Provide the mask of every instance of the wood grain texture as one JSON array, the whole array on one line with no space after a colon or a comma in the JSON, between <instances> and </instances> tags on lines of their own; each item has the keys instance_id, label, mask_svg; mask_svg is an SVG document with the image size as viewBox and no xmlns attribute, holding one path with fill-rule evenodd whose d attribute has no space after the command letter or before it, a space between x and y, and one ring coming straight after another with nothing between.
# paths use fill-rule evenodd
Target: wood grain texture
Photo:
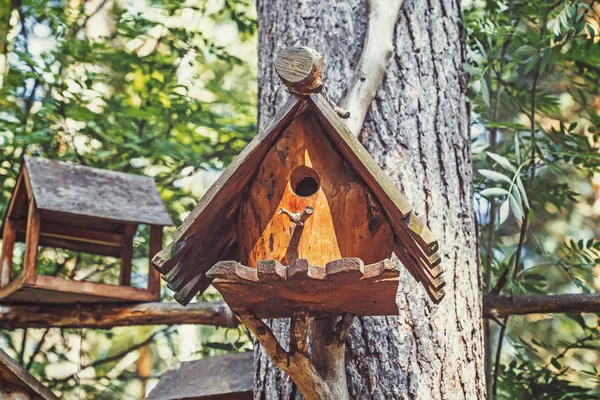
<instances>
[{"instance_id":1,"label":"wood grain texture","mask_svg":"<svg viewBox=\"0 0 600 400\"><path fill-rule=\"evenodd\" d=\"M389 258L392 253L394 236L386 217L374 196L330 144L323 130L311 114L303 113L294 119L271 149L266 154L239 212L238 235L241 263L255 268L259 260L274 259L287 266L296 259L306 259L311 265L322 266L338 258L357 257L369 264ZM317 180L318 188L311 196L300 196L294 192L294 176L298 181L304 177ZM315 210L301 227L293 223L286 216L279 213L280 208L294 212L299 212L310 206Z\"/></svg>"},{"instance_id":2,"label":"wood grain texture","mask_svg":"<svg viewBox=\"0 0 600 400\"><path fill-rule=\"evenodd\" d=\"M163 225L173 225L171 220L159 194L153 179L149 177L93 168L36 157L25 156L24 163L33 194L40 209L45 210L121 222Z\"/></svg>"},{"instance_id":3,"label":"wood grain texture","mask_svg":"<svg viewBox=\"0 0 600 400\"><path fill-rule=\"evenodd\" d=\"M575 313L600 313L600 294L595 293L589 294L567 294L545 295L518 295L514 296L502 295L485 295L483 299L483 313L484 317L505 317L513 315L540 314Z\"/></svg>"},{"instance_id":4,"label":"wood grain texture","mask_svg":"<svg viewBox=\"0 0 600 400\"><path fill-rule=\"evenodd\" d=\"M154 295L144 289L82 281L76 281L48 276L37 275L26 282L23 277L19 277L0 290L0 300L3 304L22 303L72 304L77 303L112 302L135 302L154 301Z\"/></svg>"},{"instance_id":5,"label":"wood grain texture","mask_svg":"<svg viewBox=\"0 0 600 400\"><path fill-rule=\"evenodd\" d=\"M397 253L405 263L412 263L413 273L426 287L431 298L439 302L444 294L437 240L428 228L416 217L404 196L396 189L331 107L319 94L305 99L294 97L277 117L260 133L261 141L255 139L214 184L176 233L177 240L158 254L152 261L168 283L168 287L176 292L175 298L184 305L211 283L204 275L210 265L226 258L224 253L239 245L238 258L245 264L255 267L258 260L272 258L289 265L294 259L307 258L312 264L321 265L339 257L358 257L370 263L388 258L392 248L400 246L403 250ZM309 169L320 186L317 192L307 197L294 194L294 173L301 168ZM303 225L292 223L279 210L290 217L308 206L315 210ZM310 107L303 112L305 101ZM245 197L246 187L251 185Z\"/></svg>"},{"instance_id":6,"label":"wood grain texture","mask_svg":"<svg viewBox=\"0 0 600 400\"><path fill-rule=\"evenodd\" d=\"M397 315L399 311L395 301L395 294L398 288L399 270L388 260L366 265L358 258L345 258L328 263L325 268L312 266L304 260L297 260L288 267L284 266L273 260L264 260L259 262L257 268L248 267L233 261L219 262L208 272L208 276L214 279L213 284L233 311L250 310L259 318L290 318L294 311L300 308L312 316L336 316L348 313L356 315Z\"/></svg>"},{"instance_id":7,"label":"wood grain texture","mask_svg":"<svg viewBox=\"0 0 600 400\"><path fill-rule=\"evenodd\" d=\"M299 351L291 352L286 351L281 345L269 327L257 316L251 311L247 310L243 310L235 313L237 317L244 326L250 330L263 349L277 367L287 374L294 382L306 400L316 400L331 399L348 400L345 398L337 397L332 391L329 383L316 368L307 355Z\"/></svg>"},{"instance_id":8,"label":"wood grain texture","mask_svg":"<svg viewBox=\"0 0 600 400\"><path fill-rule=\"evenodd\" d=\"M265 126L215 182L177 230L173 242L154 257L152 263L164 274L176 269L181 270L180 274L185 274L185 278L177 286L177 290L183 292L176 297L186 305L199 291L203 291L210 284L210 280L204 278L204 273L227 252L236 238L235 229L240 196L252 178L262 159L281 132L304 106L305 102L302 98L294 97L287 102L276 116ZM213 240L206 241L207 236Z\"/></svg>"},{"instance_id":9,"label":"wood grain texture","mask_svg":"<svg viewBox=\"0 0 600 400\"><path fill-rule=\"evenodd\" d=\"M47 221L45 213L41 221L40 236L43 238L55 238L61 240L75 241L103 245L108 246L119 247L123 238L122 233L107 232L93 229L89 229L66 225L61 225L55 222ZM16 225L17 232L26 232L26 220L19 220Z\"/></svg>"},{"instance_id":10,"label":"wood grain texture","mask_svg":"<svg viewBox=\"0 0 600 400\"><path fill-rule=\"evenodd\" d=\"M27 225L25 239L25 250L23 258L23 279L25 283L29 283L35 281L39 239L40 239L41 217L40 211L37 206L35 199L31 198L29 201L28 208Z\"/></svg>"},{"instance_id":11,"label":"wood grain texture","mask_svg":"<svg viewBox=\"0 0 600 400\"><path fill-rule=\"evenodd\" d=\"M6 218L3 225L3 229L2 244L0 258L0 288L5 287L9 282L12 274L13 258L13 251L16 240L16 222L10 218Z\"/></svg>"},{"instance_id":12,"label":"wood grain texture","mask_svg":"<svg viewBox=\"0 0 600 400\"><path fill-rule=\"evenodd\" d=\"M119 284L123 286L130 286L131 282L131 277L133 254L133 238L136 232L137 226L130 224L125 224L124 231L120 245L120 251L121 249L120 258L120 271Z\"/></svg>"},{"instance_id":13,"label":"wood grain texture","mask_svg":"<svg viewBox=\"0 0 600 400\"><path fill-rule=\"evenodd\" d=\"M283 50L277 57L273 66L281 79L292 92L299 95L307 95L312 93L316 93L321 91L323 84L322 74L323 70L323 60L319 54L311 48L305 47L294 47Z\"/></svg>"},{"instance_id":14,"label":"wood grain texture","mask_svg":"<svg viewBox=\"0 0 600 400\"><path fill-rule=\"evenodd\" d=\"M7 354L0 349L0 381L6 381L23 389L27 392L31 399L54 400L58 400L57 396L53 394L51 390L46 387L30 374ZM6 398L11 399L11 397L5 397L2 391L0 391L1 398ZM14 397L15 400L23 397Z\"/></svg>"},{"instance_id":15,"label":"wood grain texture","mask_svg":"<svg viewBox=\"0 0 600 400\"><path fill-rule=\"evenodd\" d=\"M224 327L237 327L237 320L227 305L222 301L214 302L196 302L184 307L177 303L171 302L155 302L136 304L105 303L97 304L91 303L87 304L83 303L76 306L57 304L13 304L0 306L0 329L15 330L15 329L56 327L57 328L82 328L109 329L116 326L158 325L172 325L185 324L208 325Z\"/></svg>"},{"instance_id":16,"label":"wood grain texture","mask_svg":"<svg viewBox=\"0 0 600 400\"><path fill-rule=\"evenodd\" d=\"M159 271L152 267L151 259L162 249L163 243L163 227L156 225L150 225L149 248L149 266L148 287L148 291L154 295L156 300L160 299L161 286L160 275Z\"/></svg>"},{"instance_id":17,"label":"wood grain texture","mask_svg":"<svg viewBox=\"0 0 600 400\"><path fill-rule=\"evenodd\" d=\"M253 396L253 383L252 378L253 352L248 352L209 357L199 360L184 362L171 367L163 374L158 383L148 396L147 400L192 400L209 399L232 400L251 400Z\"/></svg>"},{"instance_id":18,"label":"wood grain texture","mask_svg":"<svg viewBox=\"0 0 600 400\"><path fill-rule=\"evenodd\" d=\"M433 0L426 2L405 0L394 30L392 56L362 129L361 142L397 188L406 196L412 206L412 212L424 222L439 239L439 255L444 273L446 297L438 306L433 304L421 284L415 281L405 268L400 268L400 285L397 298L402 314L398 317L357 317L349 333L346 349L346 370L351 398L364 400L397 399L484 399L485 393L481 312L481 294L473 206L472 169L465 79L460 65L465 62L460 3L451 1ZM325 78L328 95L337 102L346 91L361 54L367 26L366 0L329 1L307 0L259 0L257 5L259 25L259 127L269 119L288 96L272 67L276 55L288 46L307 45L321 52L326 64ZM257 349L255 370L256 396L265 400L301 398L290 379L270 362L265 353ZM283 344L289 332L289 321L279 320L268 324Z\"/></svg>"}]
</instances>

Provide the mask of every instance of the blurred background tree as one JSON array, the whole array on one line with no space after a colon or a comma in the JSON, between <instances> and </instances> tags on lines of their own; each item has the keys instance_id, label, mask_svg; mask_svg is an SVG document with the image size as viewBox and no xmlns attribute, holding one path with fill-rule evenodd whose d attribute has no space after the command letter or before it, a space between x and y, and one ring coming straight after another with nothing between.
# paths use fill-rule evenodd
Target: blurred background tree
<instances>
[{"instance_id":1,"label":"blurred background tree","mask_svg":"<svg viewBox=\"0 0 600 400\"><path fill-rule=\"evenodd\" d=\"M254 4L249 0L203 1L119 1L115 0L67 1L2 1L0 13L0 181L1 188L0 209L6 209L24 153L102 168L149 175L155 179L174 222L178 225L208 186L254 134L256 115L256 26ZM160 327L116 328L109 331L56 329L0 332L0 346L65 398L140 398L168 366L178 361L244 349L249 343L245 332L207 327L183 327L167 329ZM114 260L53 249L41 249L39 264L41 272L95 281L116 282ZM147 273L147 231L142 227L136 236L133 285L145 286ZM22 247L15 254L16 274L22 258ZM169 301L171 293L164 287L162 300ZM217 298L216 291L204 297Z\"/></svg>"},{"instance_id":2,"label":"blurred background tree","mask_svg":"<svg viewBox=\"0 0 600 400\"><path fill-rule=\"evenodd\" d=\"M59 1L1 0L0 15L0 208L6 209L23 153L155 177L176 226L186 216L211 182L254 135L256 116L256 21L253 0L176 1L84 0ZM600 119L600 8L594 1L502 1L464 0L463 5L468 55L463 67L470 80L474 166L484 292L515 294L536 293L588 293L600 290L600 156L598 152ZM175 362L251 347L244 331L187 326L167 328L161 326L120 328L110 330L36 329L0 332L0 346L65 398L139 398L152 387L163 370ZM485 322L488 340L488 390L490 398L599 399L598 377L600 334L597 314L517 316ZM46 249L40 253L43 270L85 279L111 280L110 260ZM146 234L143 228L137 233L133 283L144 285ZM163 301L171 301L170 292L164 287ZM218 298L213 290L200 300ZM22 253L16 252L15 261L18 266Z\"/></svg>"}]
</instances>

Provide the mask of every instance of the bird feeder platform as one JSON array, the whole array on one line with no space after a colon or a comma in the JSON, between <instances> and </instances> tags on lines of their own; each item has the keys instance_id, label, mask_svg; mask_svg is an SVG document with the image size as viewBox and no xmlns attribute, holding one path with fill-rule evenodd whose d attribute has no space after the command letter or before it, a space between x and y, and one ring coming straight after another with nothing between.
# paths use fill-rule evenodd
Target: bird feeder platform
<instances>
[{"instance_id":1,"label":"bird feeder platform","mask_svg":"<svg viewBox=\"0 0 600 400\"><path fill-rule=\"evenodd\" d=\"M4 217L2 251L0 258L0 303L60 303L137 302L158 300L160 295L160 276L154 269L150 267L147 288L136 288L131 286L131 272L133 253L133 239L140 224L149 225L149 256L156 254L162 247L162 228L172 223L152 178L143 176L104 170L34 157L25 156L8 209ZM121 261L118 285L75 280L38 274L36 269L39 245L117 258ZM22 273L17 277L13 270L13 250L16 242L25 242Z\"/></svg>"},{"instance_id":2,"label":"bird feeder platform","mask_svg":"<svg viewBox=\"0 0 600 400\"><path fill-rule=\"evenodd\" d=\"M357 258L345 258L327 263L325 267L312 266L304 259L295 260L287 267L274 260L263 260L258 262L257 268L248 267L234 261L223 261L218 263L207 273L207 277L214 279L212 283L233 311L240 311L250 309L258 318L290 318L295 310L302 309L312 316L336 316L348 313L359 316L388 315L398 315L399 310L395 301L396 294L399 283L399 269L389 260L367 265Z\"/></svg>"}]
</instances>

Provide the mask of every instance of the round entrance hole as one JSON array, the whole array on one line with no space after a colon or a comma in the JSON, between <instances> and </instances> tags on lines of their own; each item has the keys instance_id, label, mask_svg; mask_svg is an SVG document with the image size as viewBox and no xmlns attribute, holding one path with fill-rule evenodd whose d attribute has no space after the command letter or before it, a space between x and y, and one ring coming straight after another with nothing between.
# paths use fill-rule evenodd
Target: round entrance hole
<instances>
[{"instance_id":1,"label":"round entrance hole","mask_svg":"<svg viewBox=\"0 0 600 400\"><path fill-rule=\"evenodd\" d=\"M292 171L290 178L290 183L291 187L295 194L302 197L307 197L311 196L317 192L319 188L320 184L320 178L316 171L311 168L304 166L300 166Z\"/></svg>"}]
</instances>

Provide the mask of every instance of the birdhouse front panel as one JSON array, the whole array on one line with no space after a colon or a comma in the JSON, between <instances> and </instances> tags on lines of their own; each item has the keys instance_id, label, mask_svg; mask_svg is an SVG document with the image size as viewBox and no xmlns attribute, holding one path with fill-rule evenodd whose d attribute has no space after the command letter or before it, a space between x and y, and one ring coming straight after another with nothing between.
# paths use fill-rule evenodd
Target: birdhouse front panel
<instances>
[{"instance_id":1,"label":"birdhouse front panel","mask_svg":"<svg viewBox=\"0 0 600 400\"><path fill-rule=\"evenodd\" d=\"M267 153L242 202L238 218L238 236L241 264L256 268L259 260L275 260L284 265L290 265L294 260L305 259L312 265L324 267L328 262L342 258L353 257L359 258L368 264L384 260L392 254L394 243L394 236L390 225L379 204L369 189L336 151L312 113L302 113L284 131L279 139Z\"/></svg>"}]
</instances>

